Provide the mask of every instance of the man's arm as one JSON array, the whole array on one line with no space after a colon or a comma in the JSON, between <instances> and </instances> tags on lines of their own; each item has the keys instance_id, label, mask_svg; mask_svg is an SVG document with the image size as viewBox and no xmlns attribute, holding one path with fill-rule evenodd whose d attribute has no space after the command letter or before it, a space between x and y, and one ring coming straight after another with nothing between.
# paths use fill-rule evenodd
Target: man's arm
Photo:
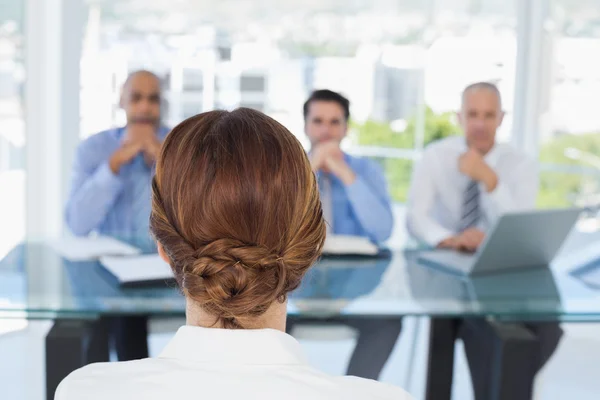
<instances>
[{"instance_id":1,"label":"man's arm","mask_svg":"<svg viewBox=\"0 0 600 400\"><path fill-rule=\"evenodd\" d=\"M429 154L426 151L422 159L418 162L413 170L411 185L409 192L407 208L407 225L410 234L419 240L423 241L431 246L437 246L444 241L453 237L455 233L439 224L431 215L431 211L434 206L436 197L436 189L433 177L434 171L431 170L432 164Z\"/></svg>"},{"instance_id":2,"label":"man's arm","mask_svg":"<svg viewBox=\"0 0 600 400\"><path fill-rule=\"evenodd\" d=\"M87 235L95 229L103 222L123 187L123 183L114 168L120 168L121 164L112 160L107 160L97 165L91 165L89 160L93 160L96 143L88 140L80 145L77 151L74 162L70 193L66 209L66 223L75 235Z\"/></svg>"},{"instance_id":3,"label":"man's arm","mask_svg":"<svg viewBox=\"0 0 600 400\"><path fill-rule=\"evenodd\" d=\"M387 185L383 171L377 164L369 160L364 160L364 166L362 171L353 171L356 175L354 182L346 186L346 191L351 205L361 225L368 235L371 240L380 243L385 241L391 236L394 218L392 213L390 196L387 189Z\"/></svg>"},{"instance_id":4,"label":"man's arm","mask_svg":"<svg viewBox=\"0 0 600 400\"><path fill-rule=\"evenodd\" d=\"M496 186L493 191L487 191L483 186L481 189L481 205L487 216L493 220L497 219L501 215L508 212L521 211L534 209L538 190L538 173L536 163L532 160L526 159L509 168L511 170L498 175L498 180Z\"/></svg>"}]
</instances>

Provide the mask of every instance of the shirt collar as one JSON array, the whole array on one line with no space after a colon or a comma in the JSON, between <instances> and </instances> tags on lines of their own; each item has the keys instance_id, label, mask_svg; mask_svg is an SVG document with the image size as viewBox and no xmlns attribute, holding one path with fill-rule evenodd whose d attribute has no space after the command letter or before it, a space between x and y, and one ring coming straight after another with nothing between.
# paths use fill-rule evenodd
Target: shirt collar
<instances>
[{"instance_id":1,"label":"shirt collar","mask_svg":"<svg viewBox=\"0 0 600 400\"><path fill-rule=\"evenodd\" d=\"M277 365L286 365L295 364L308 365L299 343L292 337L280 331L271 329L260 329L254 330L238 329L234 330L215 328L206 328L190 326L182 326L160 355L158 358L175 359L201 363L211 363Z\"/></svg>"},{"instance_id":2,"label":"shirt collar","mask_svg":"<svg viewBox=\"0 0 600 400\"><path fill-rule=\"evenodd\" d=\"M493 146L490 150L484 157L485 161L489 163L494 164L497 158L499 153L499 148L500 146L496 141ZM456 142L460 144L459 145L461 153L465 153L468 149L466 138L463 136Z\"/></svg>"},{"instance_id":3,"label":"shirt collar","mask_svg":"<svg viewBox=\"0 0 600 400\"><path fill-rule=\"evenodd\" d=\"M494 165L498 157L499 151L499 145L496 141L493 146L490 150L484 157L487 163Z\"/></svg>"},{"instance_id":4,"label":"shirt collar","mask_svg":"<svg viewBox=\"0 0 600 400\"><path fill-rule=\"evenodd\" d=\"M125 127L117 127L112 129L111 130L111 135L116 139L120 141L121 140L123 136L125 131Z\"/></svg>"},{"instance_id":5,"label":"shirt collar","mask_svg":"<svg viewBox=\"0 0 600 400\"><path fill-rule=\"evenodd\" d=\"M345 152L342 151L342 152L344 159L348 165L352 167L354 162L354 158L350 155Z\"/></svg>"}]
</instances>

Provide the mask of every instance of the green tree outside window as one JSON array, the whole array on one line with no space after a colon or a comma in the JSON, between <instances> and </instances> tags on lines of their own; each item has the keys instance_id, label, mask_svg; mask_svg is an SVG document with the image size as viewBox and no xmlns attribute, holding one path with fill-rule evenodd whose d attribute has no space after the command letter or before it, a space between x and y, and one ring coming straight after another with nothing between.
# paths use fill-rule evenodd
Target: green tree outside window
<instances>
[{"instance_id":1,"label":"green tree outside window","mask_svg":"<svg viewBox=\"0 0 600 400\"><path fill-rule=\"evenodd\" d=\"M536 205L541 208L564 207L586 203L600 203L600 177L569 172L542 171L540 175L540 188ZM405 149L414 149L416 141L416 116L408 119L405 130L401 132L395 132L388 123L369 120L361 124L353 122L351 126L354 142L360 146L372 146ZM541 146L539 161L547 164L586 167L589 171L590 166L579 160L571 160L565 156L565 149L574 148L584 152L600 156L600 132L576 135L564 134L551 139ZM396 202L405 203L407 198L413 163L411 159L387 158L378 158L385 171L392 199ZM454 113L450 112L437 114L428 106L425 111L425 120L424 143L426 145L446 137L460 134L460 129L455 122Z\"/></svg>"}]
</instances>

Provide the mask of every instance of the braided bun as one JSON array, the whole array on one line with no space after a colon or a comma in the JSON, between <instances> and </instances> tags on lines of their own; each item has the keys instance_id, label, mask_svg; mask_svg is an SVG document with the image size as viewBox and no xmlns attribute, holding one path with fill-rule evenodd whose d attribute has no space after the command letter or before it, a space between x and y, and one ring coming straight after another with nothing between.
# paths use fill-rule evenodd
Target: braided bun
<instances>
[{"instance_id":1,"label":"braided bun","mask_svg":"<svg viewBox=\"0 0 600 400\"><path fill-rule=\"evenodd\" d=\"M281 125L259 112L247 109L239 109L233 112L209 112L186 120L171 132L164 143L153 184L153 197L151 229L168 256L177 281L185 296L220 321L224 328L243 328L252 324L252 320L262 315L275 301L285 301L287 294L299 286L301 279L320 254L325 235L325 229L316 181L306 155L299 142Z\"/></svg>"}]
</instances>

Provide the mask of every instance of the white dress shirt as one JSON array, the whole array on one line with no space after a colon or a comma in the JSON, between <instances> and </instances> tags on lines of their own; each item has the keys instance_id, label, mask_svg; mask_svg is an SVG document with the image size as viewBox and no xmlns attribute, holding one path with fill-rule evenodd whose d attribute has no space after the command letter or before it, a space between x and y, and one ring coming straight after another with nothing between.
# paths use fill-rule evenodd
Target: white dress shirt
<instances>
[{"instance_id":1,"label":"white dress shirt","mask_svg":"<svg viewBox=\"0 0 600 400\"><path fill-rule=\"evenodd\" d=\"M447 138L428 146L424 151L423 156L414 169L408 200L407 220L409 232L416 238L434 247L445 239L458 233L461 220L464 192L471 179L459 171L459 157L468 150L463 136ZM498 174L498 185L492 192L488 193L485 185L480 184L480 206L481 217L478 223L478 228L484 231L488 231L502 213L534 209L538 187L538 179L536 163L510 145L497 143L485 157L485 162Z\"/></svg>"},{"instance_id":2,"label":"white dress shirt","mask_svg":"<svg viewBox=\"0 0 600 400\"><path fill-rule=\"evenodd\" d=\"M295 399L384 399L407 400L411 398L407 393L397 387L355 377L333 377L311 368L302 353L300 345L294 338L280 331L268 329L256 330L227 330L184 326L179 329L175 336L159 357L127 362L92 364L70 374L59 386L55 396L55 400L125 400L208 399L231 400L254 399L268 400Z\"/></svg>"}]
</instances>

